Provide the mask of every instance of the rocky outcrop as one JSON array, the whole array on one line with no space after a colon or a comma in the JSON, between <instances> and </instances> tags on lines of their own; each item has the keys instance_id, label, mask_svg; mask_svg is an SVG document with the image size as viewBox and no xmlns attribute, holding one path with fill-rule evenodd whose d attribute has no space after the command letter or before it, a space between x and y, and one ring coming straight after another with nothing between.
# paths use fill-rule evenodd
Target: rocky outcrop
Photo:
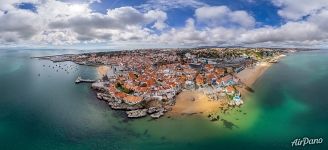
<instances>
[{"instance_id":1,"label":"rocky outcrop","mask_svg":"<svg viewBox=\"0 0 328 150\"><path fill-rule=\"evenodd\" d=\"M156 119L164 115L165 109L162 107L152 107L148 108L148 109L147 113L150 114L151 117Z\"/></svg>"},{"instance_id":2,"label":"rocky outcrop","mask_svg":"<svg viewBox=\"0 0 328 150\"><path fill-rule=\"evenodd\" d=\"M126 112L129 118L138 118L143 117L147 115L147 109L137 109L139 110L134 110L128 111Z\"/></svg>"},{"instance_id":3,"label":"rocky outcrop","mask_svg":"<svg viewBox=\"0 0 328 150\"><path fill-rule=\"evenodd\" d=\"M125 103L120 99L116 98L110 94L106 93L106 83L104 82L97 81L91 85L92 89L98 91L97 96L97 98L106 102L107 102L110 107L115 110L125 110L129 118L137 118L146 116L147 114L151 115L149 116L156 119L164 115L164 114L167 110L163 107L152 107L148 108L148 109L141 105L132 105Z\"/></svg>"},{"instance_id":4,"label":"rocky outcrop","mask_svg":"<svg viewBox=\"0 0 328 150\"><path fill-rule=\"evenodd\" d=\"M154 113L150 115L152 118L157 119L164 115L164 111L160 111L155 113Z\"/></svg>"},{"instance_id":5,"label":"rocky outcrop","mask_svg":"<svg viewBox=\"0 0 328 150\"><path fill-rule=\"evenodd\" d=\"M106 84L106 82L102 82L98 81L93 83L92 82L91 88L98 91L103 92L107 91L107 87L105 86Z\"/></svg>"},{"instance_id":6,"label":"rocky outcrop","mask_svg":"<svg viewBox=\"0 0 328 150\"><path fill-rule=\"evenodd\" d=\"M243 101L242 100L238 101L235 101L233 100L229 102L228 105L231 106L239 106L243 104Z\"/></svg>"},{"instance_id":7,"label":"rocky outcrop","mask_svg":"<svg viewBox=\"0 0 328 150\"><path fill-rule=\"evenodd\" d=\"M157 112L158 110L158 108L156 107L152 107L148 108L148 109L147 113L151 114Z\"/></svg>"}]
</instances>

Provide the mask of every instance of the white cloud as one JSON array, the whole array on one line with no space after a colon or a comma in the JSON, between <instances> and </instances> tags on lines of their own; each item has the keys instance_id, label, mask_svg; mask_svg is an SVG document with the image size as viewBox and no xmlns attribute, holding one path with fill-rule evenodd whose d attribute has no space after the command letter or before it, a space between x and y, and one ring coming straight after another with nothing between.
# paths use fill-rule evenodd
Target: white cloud
<instances>
[{"instance_id":1,"label":"white cloud","mask_svg":"<svg viewBox=\"0 0 328 150\"><path fill-rule=\"evenodd\" d=\"M34 37L34 40L38 41L42 41L43 44L58 45L72 44L79 43L79 42L75 37L78 35L70 30L48 30L46 31L45 31L38 36Z\"/></svg>"},{"instance_id":2,"label":"white cloud","mask_svg":"<svg viewBox=\"0 0 328 150\"><path fill-rule=\"evenodd\" d=\"M179 43L184 44L198 44L206 41L207 35L205 31L200 31L195 29L195 21L191 18L186 21L186 25L184 28L180 29L172 29L168 32L167 33L163 33L159 38L161 42L167 43L169 44L173 43L175 44Z\"/></svg>"},{"instance_id":3,"label":"white cloud","mask_svg":"<svg viewBox=\"0 0 328 150\"><path fill-rule=\"evenodd\" d=\"M85 0L83 3L77 4L54 0L0 0L0 45L7 45L11 43L17 45L21 44L26 45L69 45L97 43L111 43L122 43L131 47L132 43L142 45L148 43L153 46L159 45L163 47L172 45L181 46L216 45L223 46L233 45L254 46L288 46L295 45L304 46L313 45L320 46L328 44L328 10L325 6L326 2L321 6L316 2L306 2L306 5L297 3L290 0L273 0L274 4L280 7L279 14L286 19L286 23L280 26L272 27L274 26L255 27L256 21L252 16L245 11L241 10L232 10L226 6L210 6L195 0L190 1L184 0L180 0L169 3L168 0L162 0L158 1L150 0L145 4L158 3L149 9L139 9L132 7L121 7L108 10L106 14L99 13L92 10L89 4L96 1ZM167 24L168 15L164 10L187 7L195 9L194 14L187 19L183 27L173 27ZM34 12L17 8L15 5L21 2L30 2L36 5L37 11ZM166 4L160 7L159 4Z\"/></svg>"},{"instance_id":4,"label":"white cloud","mask_svg":"<svg viewBox=\"0 0 328 150\"><path fill-rule=\"evenodd\" d=\"M40 21L38 17L35 13L29 11L19 10L11 10L6 13L6 14L2 13L0 16L0 41L5 42L17 42L21 40L28 40L39 32L40 25Z\"/></svg>"},{"instance_id":5,"label":"white cloud","mask_svg":"<svg viewBox=\"0 0 328 150\"><path fill-rule=\"evenodd\" d=\"M317 26L311 23L305 22L288 22L288 23L278 28L268 27L267 27L251 30L240 35L237 41L239 41L243 43L250 44L266 42L274 42L301 41L299 42L306 41L320 40L326 38L327 38L327 34L321 32Z\"/></svg>"},{"instance_id":6,"label":"white cloud","mask_svg":"<svg viewBox=\"0 0 328 150\"><path fill-rule=\"evenodd\" d=\"M145 17L150 19L148 20L156 20L155 25L154 23L153 28L155 28L159 30L162 30L167 27L167 24L165 22L167 19L167 14L165 12L156 10L151 10L145 14Z\"/></svg>"},{"instance_id":7,"label":"white cloud","mask_svg":"<svg viewBox=\"0 0 328 150\"><path fill-rule=\"evenodd\" d=\"M313 14L322 9L327 9L328 7L328 1L326 0L272 0L273 4L281 8L280 9L278 12L279 15L289 20L296 20L303 19L301 18L312 14Z\"/></svg>"},{"instance_id":8,"label":"white cloud","mask_svg":"<svg viewBox=\"0 0 328 150\"><path fill-rule=\"evenodd\" d=\"M246 30L244 29L231 29L223 27L215 27L211 28L197 29L195 26L195 22L193 19L189 18L186 22L186 23L185 27L178 29L174 28L167 32L159 36L160 42L165 43L179 45L199 46L204 45L232 45L234 40L238 34L242 33Z\"/></svg>"},{"instance_id":9,"label":"white cloud","mask_svg":"<svg viewBox=\"0 0 328 150\"><path fill-rule=\"evenodd\" d=\"M90 5L89 1L80 4L72 3L67 3L55 0L35 1L29 0L29 2L33 2L37 8L37 13L30 11L16 8L15 5L21 2L23 2L18 0L14 2L6 3L7 12L0 10L0 22L4 22L0 24L0 43L4 44L10 42L14 44L25 43L39 43L57 45L73 44L81 42L86 43L106 42L113 41L124 41L133 40L146 41L152 38L153 30L162 30L167 27L166 22L167 16L165 12L157 10L152 10L145 12L141 12L133 7L122 7L108 10L106 14L97 13L92 11L89 6ZM150 25L150 28L144 27Z\"/></svg>"},{"instance_id":10,"label":"white cloud","mask_svg":"<svg viewBox=\"0 0 328 150\"><path fill-rule=\"evenodd\" d=\"M158 10L153 10L143 13L131 7L122 7L108 10L107 14L93 13L86 13L85 15L72 17L65 21L61 20L56 21L49 24L50 28L55 29L70 29L76 33L77 33L77 38L81 41L88 41L93 39L104 40L137 40L146 39L148 35L150 35L151 30L144 27L144 26L149 25L153 25L153 27L160 30L166 27L165 21L167 18L166 13Z\"/></svg>"},{"instance_id":11,"label":"white cloud","mask_svg":"<svg viewBox=\"0 0 328 150\"><path fill-rule=\"evenodd\" d=\"M196 19L200 22L206 23L207 24L211 26L228 26L232 27L235 26L239 26L249 28L254 27L255 23L255 19L245 11L234 11L230 10L227 6L205 6L207 7L203 7L196 9L195 13Z\"/></svg>"},{"instance_id":12,"label":"white cloud","mask_svg":"<svg viewBox=\"0 0 328 150\"><path fill-rule=\"evenodd\" d=\"M148 11L149 10L165 10L181 8L197 8L205 6L207 6L207 4L199 1L200 0L147 0L146 3L139 6L137 6L137 8Z\"/></svg>"}]
</instances>

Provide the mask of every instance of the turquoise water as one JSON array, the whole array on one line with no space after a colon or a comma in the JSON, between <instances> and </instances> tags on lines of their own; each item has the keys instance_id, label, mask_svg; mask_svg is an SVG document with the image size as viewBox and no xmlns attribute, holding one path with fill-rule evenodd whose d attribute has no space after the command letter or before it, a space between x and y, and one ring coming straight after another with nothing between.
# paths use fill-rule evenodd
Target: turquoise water
<instances>
[{"instance_id":1,"label":"turquoise water","mask_svg":"<svg viewBox=\"0 0 328 150\"><path fill-rule=\"evenodd\" d=\"M75 85L74 81L78 75L89 78L97 78L96 69L88 66L80 66L70 62L56 63L45 60L32 59L29 57L70 53L79 53L79 51L55 50L0 50L0 150L18 149L37 150L46 150L105 149L328 149L328 98L327 94L328 84L328 51L320 51L302 52L291 55L282 59L280 63L273 65L254 85L255 93L246 98L246 104L240 108L231 110L226 114L220 114L220 117L234 124L232 128L227 128L223 121L212 122L202 116L166 117L156 120L151 120L147 118L135 120L128 120L124 118L122 112L113 111L103 102L97 100L94 93L90 89L90 84L83 84ZM304 147L291 147L291 143L294 139L303 137L316 138L324 138L324 143L317 145L308 145Z\"/></svg>"}]
</instances>

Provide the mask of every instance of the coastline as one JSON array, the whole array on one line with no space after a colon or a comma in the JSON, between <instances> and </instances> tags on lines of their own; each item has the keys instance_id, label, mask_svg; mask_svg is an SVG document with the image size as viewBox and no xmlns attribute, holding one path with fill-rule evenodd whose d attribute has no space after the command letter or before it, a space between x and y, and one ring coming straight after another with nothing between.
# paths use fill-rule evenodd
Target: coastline
<instances>
[{"instance_id":1,"label":"coastline","mask_svg":"<svg viewBox=\"0 0 328 150\"><path fill-rule=\"evenodd\" d=\"M191 115L199 114L205 116L212 114L216 114L219 110L223 110L228 109L228 100L223 99L219 101L210 100L207 96L200 92L194 91L183 91L178 95L176 99L176 104L172 108L172 110L168 112L168 116ZM273 58L272 60L260 62L254 66L245 68L245 69L238 73L235 73L234 76L238 77L244 85L242 86L236 86L237 90L240 92L244 99L249 99L250 91L245 88L248 87L252 87L259 78L273 65L278 62L281 58L287 55L280 55ZM276 62L272 62L273 59Z\"/></svg>"},{"instance_id":2,"label":"coastline","mask_svg":"<svg viewBox=\"0 0 328 150\"><path fill-rule=\"evenodd\" d=\"M196 114L209 116L221 110L223 113L230 108L242 105L243 101L241 96L244 92L238 88L252 92L247 85L253 84L271 65L271 63L278 63L277 55L285 52L282 50L256 50L252 49L245 51L243 50L237 51L233 49L228 50L224 49L218 50L213 50L209 55L207 49L199 50L193 50L157 51L153 53L149 50L129 52L130 53L122 52L114 55L110 55L106 53L94 53L78 55L68 55L48 57L44 58L55 62L66 61L71 61L81 65L89 65L97 64L98 80L91 84L91 88L97 91L97 98L106 101L112 109L116 109L125 110L129 118L139 118L149 115L153 118L158 118L164 115L165 111L175 115L192 115ZM226 56L227 53L233 53L242 57L238 58ZM108 64L113 64L114 68L108 69ZM149 105L155 100L158 104L154 105ZM218 56L214 59L209 57L214 55ZM80 76L75 82L82 80ZM238 80L237 73L241 75ZM247 66L255 66L251 68L247 68ZM145 52L147 52L147 57L144 56ZM168 62L165 58L170 58Z\"/></svg>"},{"instance_id":3,"label":"coastline","mask_svg":"<svg viewBox=\"0 0 328 150\"><path fill-rule=\"evenodd\" d=\"M266 62L261 62L256 65L255 66L246 68L240 72L235 74L235 76L239 78L243 84L244 83L247 86L251 87L256 81L258 78L262 76L265 71L273 65L272 63Z\"/></svg>"},{"instance_id":4,"label":"coastline","mask_svg":"<svg viewBox=\"0 0 328 150\"><path fill-rule=\"evenodd\" d=\"M240 72L235 74L235 76L239 78L242 83L244 83L246 87L252 87L255 83L270 67L276 63L278 63L280 59L286 56L287 55L279 55L275 57L270 61L274 60L274 62L267 61L263 62L260 62L254 66L245 68L245 69ZM245 89L245 87L237 87L237 88L246 100L248 96L251 92Z\"/></svg>"}]
</instances>

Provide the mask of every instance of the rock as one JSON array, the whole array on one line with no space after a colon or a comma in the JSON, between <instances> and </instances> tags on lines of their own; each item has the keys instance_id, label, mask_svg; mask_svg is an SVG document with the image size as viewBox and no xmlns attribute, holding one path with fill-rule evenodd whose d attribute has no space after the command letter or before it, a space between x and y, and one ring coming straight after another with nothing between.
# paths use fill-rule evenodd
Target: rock
<instances>
[{"instance_id":1,"label":"rock","mask_svg":"<svg viewBox=\"0 0 328 150\"><path fill-rule=\"evenodd\" d=\"M103 93L97 93L97 98L101 100L103 100L103 98L101 94Z\"/></svg>"},{"instance_id":2,"label":"rock","mask_svg":"<svg viewBox=\"0 0 328 150\"><path fill-rule=\"evenodd\" d=\"M111 106L112 109L117 110L127 110L128 106L128 105L121 103L117 103L112 101L107 103Z\"/></svg>"},{"instance_id":3,"label":"rock","mask_svg":"<svg viewBox=\"0 0 328 150\"><path fill-rule=\"evenodd\" d=\"M119 100L117 100L111 97L112 96L104 93L97 93L97 98L101 100L103 100L108 102L112 101L117 103L121 103L121 101Z\"/></svg>"},{"instance_id":4,"label":"rock","mask_svg":"<svg viewBox=\"0 0 328 150\"><path fill-rule=\"evenodd\" d=\"M98 91L105 92L107 89L105 85L107 83L103 82L95 82L91 84L91 88Z\"/></svg>"},{"instance_id":5,"label":"rock","mask_svg":"<svg viewBox=\"0 0 328 150\"><path fill-rule=\"evenodd\" d=\"M150 109L149 107L147 112L150 114L157 112L157 108L155 107L150 107Z\"/></svg>"},{"instance_id":6,"label":"rock","mask_svg":"<svg viewBox=\"0 0 328 150\"><path fill-rule=\"evenodd\" d=\"M150 115L151 117L157 119L164 115L164 112L163 111L159 111L159 112L154 113Z\"/></svg>"},{"instance_id":7,"label":"rock","mask_svg":"<svg viewBox=\"0 0 328 150\"><path fill-rule=\"evenodd\" d=\"M218 121L218 119L216 118L211 118L210 121Z\"/></svg>"},{"instance_id":8,"label":"rock","mask_svg":"<svg viewBox=\"0 0 328 150\"><path fill-rule=\"evenodd\" d=\"M138 106L138 105L133 106L127 105L129 106L125 109L128 110L133 110L142 109L143 107L142 106Z\"/></svg>"},{"instance_id":9,"label":"rock","mask_svg":"<svg viewBox=\"0 0 328 150\"><path fill-rule=\"evenodd\" d=\"M137 109L139 110L134 110L128 111L126 112L129 118L138 118L143 117L147 115L147 109Z\"/></svg>"}]
</instances>

